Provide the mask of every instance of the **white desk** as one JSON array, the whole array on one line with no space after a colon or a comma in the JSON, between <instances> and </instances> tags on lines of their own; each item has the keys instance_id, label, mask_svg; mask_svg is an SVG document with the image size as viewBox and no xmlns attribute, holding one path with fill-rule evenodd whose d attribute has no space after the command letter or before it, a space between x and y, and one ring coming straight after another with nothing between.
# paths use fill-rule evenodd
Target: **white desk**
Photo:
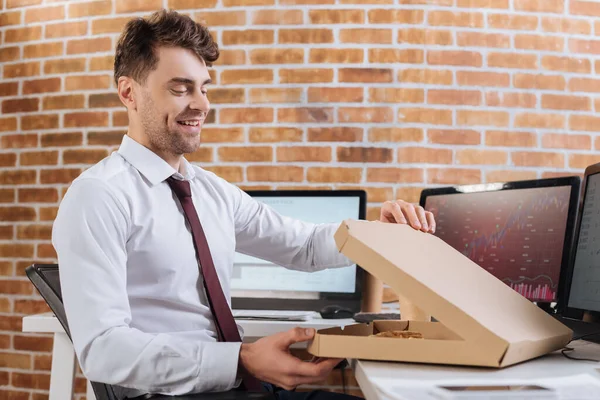
<instances>
[{"instance_id":1,"label":"white desk","mask_svg":"<svg viewBox=\"0 0 600 400\"><path fill-rule=\"evenodd\" d=\"M600 362L578 361L568 359L559 352L554 353L523 363L502 369L496 369L457 367L402 363L353 360L351 365L354 369L356 378L367 400L388 400L389 398L380 388L391 391L392 385L398 387L398 379L418 381L438 381L444 379L467 379L471 382L476 384L478 380L484 381L488 379L533 379L571 376L584 373L595 375L600 378ZM584 358L600 359L600 344L583 341L577 341L569 344L575 351L567 353L573 357Z\"/></svg>"},{"instance_id":2,"label":"white desk","mask_svg":"<svg viewBox=\"0 0 600 400\"><path fill-rule=\"evenodd\" d=\"M71 400L73 396L73 387L76 370L76 359L73 347L68 337L55 316L51 313L34 315L23 317L23 332L54 333L54 341L52 358L49 400ZM343 326L355 323L352 319L324 320L319 318L304 322L292 321L240 320L236 321L244 328L244 342L252 342L260 338L288 330L297 327L321 329L336 326ZM88 400L96 400L88 380L86 396Z\"/></svg>"}]
</instances>

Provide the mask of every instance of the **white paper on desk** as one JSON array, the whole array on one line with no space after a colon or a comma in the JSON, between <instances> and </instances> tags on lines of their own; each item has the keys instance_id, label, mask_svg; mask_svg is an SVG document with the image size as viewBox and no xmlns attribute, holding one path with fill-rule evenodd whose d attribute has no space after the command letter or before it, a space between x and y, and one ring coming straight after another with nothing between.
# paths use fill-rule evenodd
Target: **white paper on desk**
<instances>
[{"instance_id":1,"label":"white paper on desk","mask_svg":"<svg viewBox=\"0 0 600 400\"><path fill-rule=\"evenodd\" d=\"M553 395L543 397L544 399L561 400L585 400L600 399L600 380L588 374L581 374L571 376L536 379L461 379L426 381L402 380L374 380L374 384L382 399L397 400L429 400L452 399L452 397L440 397L431 390L437 386L446 385L471 386L476 385L539 385L553 390ZM518 397L517 391L503 396L499 395L493 397L494 400L511 399L539 399L539 397ZM489 400L489 396L484 395L469 398L475 400Z\"/></svg>"}]
</instances>

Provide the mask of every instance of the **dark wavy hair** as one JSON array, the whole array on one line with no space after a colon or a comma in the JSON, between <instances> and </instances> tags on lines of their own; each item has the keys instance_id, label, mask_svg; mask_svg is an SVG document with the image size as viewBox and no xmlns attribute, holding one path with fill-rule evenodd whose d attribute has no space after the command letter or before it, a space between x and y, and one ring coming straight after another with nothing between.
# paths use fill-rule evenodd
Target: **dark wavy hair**
<instances>
[{"instance_id":1,"label":"dark wavy hair","mask_svg":"<svg viewBox=\"0 0 600 400\"><path fill-rule=\"evenodd\" d=\"M156 68L158 60L155 50L159 46L172 47L179 47L191 50L209 66L218 59L219 55L218 45L214 40L206 27L194 21L188 16L180 14L175 11L159 10L147 18L135 18L128 22L119 38L116 49L114 64L114 79L117 86L119 77L124 76L129 76L139 83L144 83L150 71Z\"/></svg>"}]
</instances>

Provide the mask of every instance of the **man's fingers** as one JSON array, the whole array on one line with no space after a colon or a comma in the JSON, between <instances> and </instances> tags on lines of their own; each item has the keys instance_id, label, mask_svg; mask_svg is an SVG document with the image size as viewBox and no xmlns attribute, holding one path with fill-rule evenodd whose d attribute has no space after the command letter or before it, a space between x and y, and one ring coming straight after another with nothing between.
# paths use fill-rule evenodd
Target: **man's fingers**
<instances>
[{"instance_id":1,"label":"man's fingers","mask_svg":"<svg viewBox=\"0 0 600 400\"><path fill-rule=\"evenodd\" d=\"M295 343L307 341L313 339L315 331L313 328L300 328L298 327L282 333L280 335L280 343L283 347L287 348Z\"/></svg>"},{"instance_id":2,"label":"man's fingers","mask_svg":"<svg viewBox=\"0 0 600 400\"><path fill-rule=\"evenodd\" d=\"M426 215L429 227L429 232L434 233L435 233L436 225L434 216L432 212L426 211Z\"/></svg>"},{"instance_id":3,"label":"man's fingers","mask_svg":"<svg viewBox=\"0 0 600 400\"><path fill-rule=\"evenodd\" d=\"M421 229L423 232L427 232L429 228L427 219L425 211L422 206L415 206L415 211L418 217L421 224Z\"/></svg>"},{"instance_id":4,"label":"man's fingers","mask_svg":"<svg viewBox=\"0 0 600 400\"><path fill-rule=\"evenodd\" d=\"M421 229L422 226L417 215L415 208L415 206L409 203L404 203L404 204L400 206L405 217L409 222L410 225L415 229Z\"/></svg>"},{"instance_id":5,"label":"man's fingers","mask_svg":"<svg viewBox=\"0 0 600 400\"><path fill-rule=\"evenodd\" d=\"M393 204L392 202L392 207L391 211L396 223L402 224L406 224L408 223L406 218L405 217L399 204L394 202Z\"/></svg>"},{"instance_id":6,"label":"man's fingers","mask_svg":"<svg viewBox=\"0 0 600 400\"><path fill-rule=\"evenodd\" d=\"M318 363L300 362L302 365L298 365L296 370L295 375L300 378L320 378L327 375L341 360L337 358L323 358Z\"/></svg>"}]
</instances>

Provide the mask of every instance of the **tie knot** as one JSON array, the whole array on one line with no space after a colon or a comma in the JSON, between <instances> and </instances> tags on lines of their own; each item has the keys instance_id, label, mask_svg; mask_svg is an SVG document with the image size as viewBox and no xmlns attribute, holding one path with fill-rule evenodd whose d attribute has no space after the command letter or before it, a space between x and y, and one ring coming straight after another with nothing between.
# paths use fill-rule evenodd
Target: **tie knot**
<instances>
[{"instance_id":1,"label":"tie knot","mask_svg":"<svg viewBox=\"0 0 600 400\"><path fill-rule=\"evenodd\" d=\"M180 200L187 197L191 197L191 190L189 181L182 180L178 180L172 177L168 177L167 182L172 190Z\"/></svg>"}]
</instances>

